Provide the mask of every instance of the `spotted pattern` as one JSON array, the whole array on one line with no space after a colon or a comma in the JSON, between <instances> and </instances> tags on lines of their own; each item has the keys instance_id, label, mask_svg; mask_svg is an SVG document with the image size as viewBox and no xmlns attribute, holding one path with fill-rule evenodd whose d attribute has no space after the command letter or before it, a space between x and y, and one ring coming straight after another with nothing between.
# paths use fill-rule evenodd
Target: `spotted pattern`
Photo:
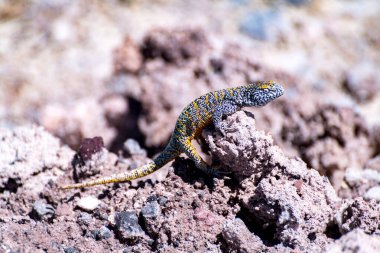
<instances>
[{"instance_id":1,"label":"spotted pattern","mask_svg":"<svg viewBox=\"0 0 380 253\"><path fill-rule=\"evenodd\" d=\"M196 99L184 108L177 121L176 125L169 143L162 153L152 162L134 170L119 174L87 182L64 186L61 188L65 189L78 188L103 184L128 181L146 176L156 171L182 153L184 153L195 162L196 166L203 171L210 174L216 174L217 170L207 165L197 153L191 141L199 136L203 128L213 122L216 128L223 134L226 133L222 124L222 115L229 115L246 106L254 106L258 107L263 106L273 100L280 96L284 93L284 88L280 85L272 81L266 81L264 82L258 82L238 87L225 89L208 93Z\"/></svg>"}]
</instances>

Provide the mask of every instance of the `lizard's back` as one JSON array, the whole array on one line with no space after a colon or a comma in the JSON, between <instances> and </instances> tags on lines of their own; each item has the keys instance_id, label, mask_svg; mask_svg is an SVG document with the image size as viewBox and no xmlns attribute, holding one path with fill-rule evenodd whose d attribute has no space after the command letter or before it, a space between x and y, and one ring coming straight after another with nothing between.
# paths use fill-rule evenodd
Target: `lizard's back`
<instances>
[{"instance_id":1,"label":"lizard's back","mask_svg":"<svg viewBox=\"0 0 380 253\"><path fill-rule=\"evenodd\" d=\"M234 100L238 92L238 88L229 88L221 90L210 92L201 96L193 101L187 106L183 110L178 119L173 133L174 137L179 140L186 139L193 139L197 137L200 133L203 128L208 125L212 122L214 109L221 101L230 100Z\"/></svg>"}]
</instances>

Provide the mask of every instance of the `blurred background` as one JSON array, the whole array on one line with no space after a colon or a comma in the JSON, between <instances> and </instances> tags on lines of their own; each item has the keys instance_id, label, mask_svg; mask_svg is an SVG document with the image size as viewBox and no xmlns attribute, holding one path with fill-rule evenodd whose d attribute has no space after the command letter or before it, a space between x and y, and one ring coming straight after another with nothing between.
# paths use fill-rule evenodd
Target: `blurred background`
<instances>
[{"instance_id":1,"label":"blurred background","mask_svg":"<svg viewBox=\"0 0 380 253\"><path fill-rule=\"evenodd\" d=\"M178 115L186 104L206 92L260 80L274 80L286 86L286 95L268 107L253 110L260 128L272 133L276 142L290 155L299 155L312 167L340 182L343 174L333 173L354 166L362 168L368 161L379 153L380 133L378 126L380 118L380 1L374 0L285 0L165 1L111 0L107 1L31 0L0 0L0 127L10 128L21 125L40 124L75 150L83 138L101 136L109 149L116 152L127 138L134 138L153 155L164 147L172 131Z\"/></svg>"}]
</instances>

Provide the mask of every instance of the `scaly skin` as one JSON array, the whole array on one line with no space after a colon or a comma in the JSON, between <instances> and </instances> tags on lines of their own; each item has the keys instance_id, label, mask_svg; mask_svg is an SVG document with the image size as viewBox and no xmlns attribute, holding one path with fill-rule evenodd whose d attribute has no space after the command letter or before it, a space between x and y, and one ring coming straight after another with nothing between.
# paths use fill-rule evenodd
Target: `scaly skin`
<instances>
[{"instance_id":1,"label":"scaly skin","mask_svg":"<svg viewBox=\"0 0 380 253\"><path fill-rule=\"evenodd\" d=\"M218 174L217 170L207 165L197 153L191 141L199 136L203 128L213 122L214 126L224 135L225 131L222 121L223 115L230 115L246 106L254 106L258 107L263 106L283 94L284 90L282 86L271 81L260 82L238 87L225 89L208 93L196 99L184 108L178 119L174 130L168 145L164 150L154 161L136 169L122 173L86 182L63 186L63 189L79 188L103 184L129 181L146 176L159 169L182 153L184 153L195 162L197 168L209 174L214 175Z\"/></svg>"}]
</instances>

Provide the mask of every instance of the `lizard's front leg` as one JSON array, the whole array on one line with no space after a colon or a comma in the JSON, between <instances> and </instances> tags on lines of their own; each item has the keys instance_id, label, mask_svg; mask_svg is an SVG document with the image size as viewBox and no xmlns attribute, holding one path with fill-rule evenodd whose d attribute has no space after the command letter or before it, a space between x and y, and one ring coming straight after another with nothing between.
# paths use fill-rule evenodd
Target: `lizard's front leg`
<instances>
[{"instance_id":1,"label":"lizard's front leg","mask_svg":"<svg viewBox=\"0 0 380 253\"><path fill-rule=\"evenodd\" d=\"M223 102L214 109L213 116L213 123L216 129L224 136L225 134L225 127L222 122L222 117L225 115L230 115L234 113L240 109L238 106L230 101L226 101L224 102Z\"/></svg>"}]
</instances>

